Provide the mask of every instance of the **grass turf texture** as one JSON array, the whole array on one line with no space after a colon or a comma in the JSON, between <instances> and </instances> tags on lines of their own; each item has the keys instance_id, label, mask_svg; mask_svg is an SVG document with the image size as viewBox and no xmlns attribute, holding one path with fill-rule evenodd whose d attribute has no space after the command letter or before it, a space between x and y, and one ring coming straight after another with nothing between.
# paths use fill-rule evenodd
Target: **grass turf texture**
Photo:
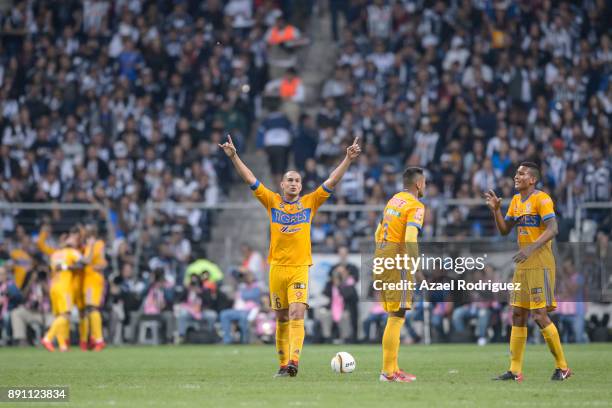
<instances>
[{"instance_id":1,"label":"grass turf texture","mask_svg":"<svg viewBox=\"0 0 612 408\"><path fill-rule=\"evenodd\" d=\"M73 347L69 353L49 353L41 349L0 348L0 386L42 386L65 385L70 386L70 403L34 403L0 404L0 408L11 406L142 407L280 407L383 406L516 407L537 406L541 407L612 406L612 344L565 345L566 355L576 376L564 382L550 382L554 362L545 345L527 345L524 368L525 380L522 384L490 381L491 377L506 371L508 363L507 344L482 346L468 345L401 346L399 366L418 376L417 382L409 384L379 383L378 378L380 366L380 346L358 345L334 346L305 345L298 377L273 379L272 375L277 369L275 351L271 346L182 346L109 348L100 353L83 352ZM351 374L333 374L330 368L330 360L336 351L349 351L357 360L357 370Z\"/></svg>"}]
</instances>

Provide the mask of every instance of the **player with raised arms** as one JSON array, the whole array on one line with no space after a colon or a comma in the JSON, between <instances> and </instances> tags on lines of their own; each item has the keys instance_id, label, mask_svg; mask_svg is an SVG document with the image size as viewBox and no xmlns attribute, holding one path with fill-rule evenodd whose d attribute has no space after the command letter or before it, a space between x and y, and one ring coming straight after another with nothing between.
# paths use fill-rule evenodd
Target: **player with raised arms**
<instances>
[{"instance_id":1,"label":"player with raised arms","mask_svg":"<svg viewBox=\"0 0 612 408\"><path fill-rule=\"evenodd\" d=\"M239 175L251 188L255 197L260 201L267 210L270 221L270 246L268 260L270 267L269 278L271 306L276 315L276 346L280 367L275 377L296 376L298 372L298 365L304 338L304 317L308 304L308 276L309 268L312 264L310 231L312 222L317 210L330 196L334 188L341 179L351 164L361 153L357 137L347 149L346 156L325 182L312 193L300 196L302 188L302 178L297 171L288 171L283 175L280 185L281 194L275 193L267 188L254 176L252 172L240 159L229 134L226 142L219 145L231 160Z\"/></svg>"},{"instance_id":2,"label":"player with raised arms","mask_svg":"<svg viewBox=\"0 0 612 408\"><path fill-rule=\"evenodd\" d=\"M418 245L417 241L418 233L423 227L425 205L418 200L424 195L426 184L426 179L423 169L418 167L411 167L406 169L403 175L403 191L396 193L385 206L382 220L376 229L375 236L376 246L375 257L388 258L394 258L398 255L418 256ZM385 382L413 382L417 377L400 369L398 363L398 358L400 343L400 330L404 324L406 311L411 309L412 303L412 292L407 289L401 290L383 290L379 293L384 310L388 313L388 317L382 340L382 370L378 380ZM414 275L417 271L400 270L394 267L384 272L379 278L388 283L397 283L401 281L414 281Z\"/></svg>"},{"instance_id":3,"label":"player with raised arms","mask_svg":"<svg viewBox=\"0 0 612 408\"><path fill-rule=\"evenodd\" d=\"M502 235L507 235L516 225L519 249L512 259L517 264L514 273L513 282L520 283L520 290L511 293L512 316L512 328L510 340L510 350L511 358L509 371L493 379L500 380L512 380L520 382L523 380L522 368L523 358L527 337L527 322L530 312L538 326L555 360L556 367L551 379L561 381L570 377L572 373L566 362L558 331L547 313L557 308L554 295L555 279L555 261L552 249L552 240L558 232L558 228L552 200L549 195L535 188L540 178L540 171L537 165L531 162L522 162L518 168L514 177L515 187L518 193L513 196L505 218L501 211L501 201L492 190L485 194L486 202L493 214L497 228Z\"/></svg>"}]
</instances>

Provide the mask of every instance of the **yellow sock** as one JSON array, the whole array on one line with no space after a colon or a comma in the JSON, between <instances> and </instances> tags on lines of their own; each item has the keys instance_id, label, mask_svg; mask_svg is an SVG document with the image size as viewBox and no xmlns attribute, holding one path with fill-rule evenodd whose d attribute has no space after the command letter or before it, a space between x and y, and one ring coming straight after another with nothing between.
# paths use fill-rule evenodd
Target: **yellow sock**
<instances>
[{"instance_id":1,"label":"yellow sock","mask_svg":"<svg viewBox=\"0 0 612 408\"><path fill-rule=\"evenodd\" d=\"M47 341L52 342L54 339L58 330L62 323L60 319L61 316L57 316L54 320L43 338Z\"/></svg>"},{"instance_id":2,"label":"yellow sock","mask_svg":"<svg viewBox=\"0 0 612 408\"><path fill-rule=\"evenodd\" d=\"M550 351L553 355L555 360L556 368L567 369L568 367L567 363L565 359L563 350L558 331L555 325L551 322L548 326L541 330L541 332L548 346Z\"/></svg>"},{"instance_id":3,"label":"yellow sock","mask_svg":"<svg viewBox=\"0 0 612 408\"><path fill-rule=\"evenodd\" d=\"M287 365L289 358L289 321L282 322L277 320L276 325L276 347L279 360L281 366Z\"/></svg>"},{"instance_id":4,"label":"yellow sock","mask_svg":"<svg viewBox=\"0 0 612 408\"><path fill-rule=\"evenodd\" d=\"M522 372L522 366L524 353L528 332L526 327L512 326L510 341L510 348L511 358L510 371L516 374Z\"/></svg>"},{"instance_id":5,"label":"yellow sock","mask_svg":"<svg viewBox=\"0 0 612 408\"><path fill-rule=\"evenodd\" d=\"M94 310L89 314L89 318L91 333L92 338L93 337L94 341L98 342L103 341L102 318L100 313L98 310Z\"/></svg>"},{"instance_id":6,"label":"yellow sock","mask_svg":"<svg viewBox=\"0 0 612 408\"><path fill-rule=\"evenodd\" d=\"M299 361L300 354L302 350L303 343L305 334L304 325L304 319L298 320L289 320L289 333L290 355L290 360Z\"/></svg>"},{"instance_id":7,"label":"yellow sock","mask_svg":"<svg viewBox=\"0 0 612 408\"><path fill-rule=\"evenodd\" d=\"M390 375L397 371L398 367L398 357L400 342L400 332L404 322L404 318L402 317L390 316L387 321L382 341L383 357L383 364L382 369L383 373Z\"/></svg>"},{"instance_id":8,"label":"yellow sock","mask_svg":"<svg viewBox=\"0 0 612 408\"><path fill-rule=\"evenodd\" d=\"M87 342L89 334L89 320L88 316L82 316L79 321L79 338L80 342Z\"/></svg>"},{"instance_id":9,"label":"yellow sock","mask_svg":"<svg viewBox=\"0 0 612 408\"><path fill-rule=\"evenodd\" d=\"M69 337L69 332L70 328L69 326L69 322L67 318L63 316L60 316L56 319L59 320L58 326L56 334L57 339L60 349L64 349L67 348Z\"/></svg>"}]
</instances>

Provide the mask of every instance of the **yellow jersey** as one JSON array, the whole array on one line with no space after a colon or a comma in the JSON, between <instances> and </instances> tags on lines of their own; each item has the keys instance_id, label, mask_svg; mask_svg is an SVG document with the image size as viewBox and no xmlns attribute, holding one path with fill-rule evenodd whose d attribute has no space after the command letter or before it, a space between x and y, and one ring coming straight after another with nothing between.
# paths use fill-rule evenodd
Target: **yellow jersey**
<instances>
[{"instance_id":1,"label":"yellow jersey","mask_svg":"<svg viewBox=\"0 0 612 408\"><path fill-rule=\"evenodd\" d=\"M379 236L376 236L376 243L390 242L395 243L403 243L407 226L413 226L420 230L422 229L424 217L425 206L415 196L408 192L403 191L394 195L388 202L384 210L382 223L382 227L379 231Z\"/></svg>"},{"instance_id":2,"label":"yellow jersey","mask_svg":"<svg viewBox=\"0 0 612 408\"><path fill-rule=\"evenodd\" d=\"M84 258L90 258L89 263L85 266L84 271L86 274L91 273L102 273L93 268L106 267L107 264L104 253L105 243L101 240L97 240L91 245L87 245L84 249Z\"/></svg>"},{"instance_id":3,"label":"yellow jersey","mask_svg":"<svg viewBox=\"0 0 612 408\"><path fill-rule=\"evenodd\" d=\"M311 244L311 223L318 209L330 196L332 192L323 184L313 192L298 198L292 202L285 201L280 194L272 192L257 180L251 187L255 197L261 202L268 212L270 220L270 246L268 259L269 265L288 265L297 266L312 265Z\"/></svg>"},{"instance_id":4,"label":"yellow jersey","mask_svg":"<svg viewBox=\"0 0 612 408\"><path fill-rule=\"evenodd\" d=\"M23 285L28 271L32 268L33 262L31 256L24 250L20 248L15 248L10 253L10 257L13 263L13 272L15 283L20 289L23 289Z\"/></svg>"},{"instance_id":5,"label":"yellow jersey","mask_svg":"<svg viewBox=\"0 0 612 408\"><path fill-rule=\"evenodd\" d=\"M81 253L77 249L66 247L67 248L60 249L53 252L50 257L50 261L52 276L56 276L55 275L65 271L71 272L71 267L81 260Z\"/></svg>"},{"instance_id":6,"label":"yellow jersey","mask_svg":"<svg viewBox=\"0 0 612 408\"><path fill-rule=\"evenodd\" d=\"M513 197L505 217L506 220L514 220L516 224L518 241L519 247L525 246L534 243L546 229L545 221L556 216L554 210L554 203L549 195L539 190L535 190L527 197L523 200L520 194L515 194ZM524 262L520 264L520 268L543 267L554 268L555 264L552 249L552 240L550 240L535 252Z\"/></svg>"}]
</instances>

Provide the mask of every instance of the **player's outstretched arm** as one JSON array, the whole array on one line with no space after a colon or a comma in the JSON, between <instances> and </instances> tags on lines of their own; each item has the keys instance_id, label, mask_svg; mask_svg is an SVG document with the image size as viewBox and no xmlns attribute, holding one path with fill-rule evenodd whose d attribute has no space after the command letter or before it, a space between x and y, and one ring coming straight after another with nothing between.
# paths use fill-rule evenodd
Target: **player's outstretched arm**
<instances>
[{"instance_id":1,"label":"player's outstretched arm","mask_svg":"<svg viewBox=\"0 0 612 408\"><path fill-rule=\"evenodd\" d=\"M228 133L226 142L218 145L225 153L231 160L236 170L242 179L249 185L253 185L257 180L252 172L242 161L239 157L237 153L236 148L233 143L230 135Z\"/></svg>"},{"instance_id":2,"label":"player's outstretched arm","mask_svg":"<svg viewBox=\"0 0 612 408\"><path fill-rule=\"evenodd\" d=\"M497 197L493 190L489 190L489 192L485 193L486 203L493 213L493 214L497 228L502 235L506 235L510 233L515 224L515 220L506 220L503 215L501 211L501 198Z\"/></svg>"},{"instance_id":3,"label":"player's outstretched arm","mask_svg":"<svg viewBox=\"0 0 612 408\"><path fill-rule=\"evenodd\" d=\"M333 190L339 181L340 181L352 162L358 157L361 151L359 144L359 137L356 137L352 145L347 148L347 152L345 157L337 168L333 170L329 177L324 183L324 184L328 189Z\"/></svg>"}]
</instances>

